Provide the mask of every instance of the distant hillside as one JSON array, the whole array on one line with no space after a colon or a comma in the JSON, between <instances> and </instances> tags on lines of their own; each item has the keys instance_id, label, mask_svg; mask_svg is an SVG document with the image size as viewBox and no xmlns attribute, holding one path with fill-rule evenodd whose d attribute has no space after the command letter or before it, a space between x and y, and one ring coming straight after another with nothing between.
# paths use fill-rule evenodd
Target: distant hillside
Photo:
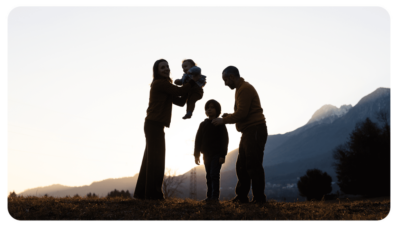
<instances>
[{"instance_id":1,"label":"distant hillside","mask_svg":"<svg viewBox=\"0 0 400 226\"><path fill-rule=\"evenodd\" d=\"M28 189L18 194L21 195L29 195L42 196L40 195L48 194L54 192L59 192L67 190L71 188L73 187L71 187L58 184L55 184L53 185Z\"/></svg>"},{"instance_id":2,"label":"distant hillside","mask_svg":"<svg viewBox=\"0 0 400 226\"><path fill-rule=\"evenodd\" d=\"M129 190L130 193L133 193L136 185L138 174L137 174L132 177L128 177L112 179L108 179L100 181L94 182L90 185L73 187L65 186L57 184L44 187L40 187L27 190L18 194L18 195L29 196L42 196L45 194L56 197L75 196L73 195L78 194L81 196L85 196L90 192L95 193L101 196L105 196L111 191L115 189L120 190L125 190L123 191Z\"/></svg>"}]
</instances>

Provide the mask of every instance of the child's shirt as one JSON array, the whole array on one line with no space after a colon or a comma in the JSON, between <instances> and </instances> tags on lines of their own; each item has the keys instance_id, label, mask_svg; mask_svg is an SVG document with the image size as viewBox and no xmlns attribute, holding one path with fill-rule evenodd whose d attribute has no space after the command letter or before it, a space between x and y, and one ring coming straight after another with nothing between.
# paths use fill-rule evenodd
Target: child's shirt
<instances>
[{"instance_id":1,"label":"child's shirt","mask_svg":"<svg viewBox=\"0 0 400 226\"><path fill-rule=\"evenodd\" d=\"M200 87L204 87L206 83L206 76L202 75L201 74L201 78L195 83ZM198 66L194 66L189 69L188 73L200 74L201 72L201 68L197 67ZM184 84L192 78L193 76L189 74L184 74L181 79L182 86Z\"/></svg>"},{"instance_id":2,"label":"child's shirt","mask_svg":"<svg viewBox=\"0 0 400 226\"><path fill-rule=\"evenodd\" d=\"M229 141L228 133L225 124L217 126L215 126L212 124L210 119L205 119L200 125L196 135L195 144L194 156L199 157L201 152L203 155L212 156L217 155L222 158L226 158Z\"/></svg>"},{"instance_id":3,"label":"child's shirt","mask_svg":"<svg viewBox=\"0 0 400 226\"><path fill-rule=\"evenodd\" d=\"M206 76L202 75L201 74L201 78L195 83L200 87L204 87L206 83ZM189 81L190 78L192 78L192 75L186 74L184 74L181 79L182 83L183 84L184 84L188 81Z\"/></svg>"}]
</instances>

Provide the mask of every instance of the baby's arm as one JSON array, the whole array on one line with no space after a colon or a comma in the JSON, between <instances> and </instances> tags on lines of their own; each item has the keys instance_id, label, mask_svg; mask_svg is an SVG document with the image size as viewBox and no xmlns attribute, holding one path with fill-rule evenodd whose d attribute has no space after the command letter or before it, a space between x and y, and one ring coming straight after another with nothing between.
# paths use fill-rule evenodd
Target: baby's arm
<instances>
[{"instance_id":1,"label":"baby's arm","mask_svg":"<svg viewBox=\"0 0 400 226\"><path fill-rule=\"evenodd\" d=\"M175 85L182 85L182 80L181 79L177 79L174 81Z\"/></svg>"}]
</instances>

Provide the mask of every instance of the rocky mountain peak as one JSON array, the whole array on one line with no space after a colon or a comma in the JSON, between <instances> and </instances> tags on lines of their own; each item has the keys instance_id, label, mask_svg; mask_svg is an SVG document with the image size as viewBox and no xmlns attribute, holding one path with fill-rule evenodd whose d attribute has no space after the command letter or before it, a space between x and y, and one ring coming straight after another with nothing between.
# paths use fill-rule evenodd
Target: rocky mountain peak
<instances>
[{"instance_id":1,"label":"rocky mountain peak","mask_svg":"<svg viewBox=\"0 0 400 226\"><path fill-rule=\"evenodd\" d=\"M320 121L326 119L330 118L333 119L340 117L346 114L352 107L352 105L343 105L339 108L335 106L328 104L326 105L324 105L313 114L311 118L307 123L308 124Z\"/></svg>"},{"instance_id":2,"label":"rocky mountain peak","mask_svg":"<svg viewBox=\"0 0 400 226\"><path fill-rule=\"evenodd\" d=\"M373 101L379 98L384 97L390 96L390 88L385 88L379 87L381 88L378 88L373 92L362 98L357 104L358 105L366 103L370 101Z\"/></svg>"}]
</instances>

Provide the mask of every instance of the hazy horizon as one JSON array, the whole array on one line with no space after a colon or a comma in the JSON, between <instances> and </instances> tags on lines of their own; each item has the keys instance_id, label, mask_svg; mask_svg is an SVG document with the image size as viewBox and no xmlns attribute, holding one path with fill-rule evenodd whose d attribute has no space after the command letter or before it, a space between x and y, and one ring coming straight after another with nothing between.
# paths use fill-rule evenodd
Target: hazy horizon
<instances>
[{"instance_id":1,"label":"hazy horizon","mask_svg":"<svg viewBox=\"0 0 400 226\"><path fill-rule=\"evenodd\" d=\"M205 119L204 104L208 99L215 99L222 104L222 113L233 113L235 91L225 86L221 78L221 72L226 66L233 65L237 66L243 78L255 87L260 97L270 135L289 132L303 126L319 108L328 103L337 107L350 104L354 106L363 97L380 87L390 88L389 60L390 52L389 16L383 8L377 7L246 7L240 8L218 7L114 7L110 8L76 7L18 7L9 14L8 47L8 192L15 190L17 193L30 188L59 184L70 186L80 186L110 178L131 177L139 171L145 145L143 127L148 101L153 63L162 57L168 61L171 69L171 79L182 77L181 61L188 58L193 59L207 77L203 98L197 103L192 120L181 120L187 109L174 106L170 128L166 128L166 167L176 169L180 175L194 166L193 142L199 123ZM235 126L228 124L230 141L228 152L236 149L239 143L240 133L236 131Z\"/></svg>"}]
</instances>

